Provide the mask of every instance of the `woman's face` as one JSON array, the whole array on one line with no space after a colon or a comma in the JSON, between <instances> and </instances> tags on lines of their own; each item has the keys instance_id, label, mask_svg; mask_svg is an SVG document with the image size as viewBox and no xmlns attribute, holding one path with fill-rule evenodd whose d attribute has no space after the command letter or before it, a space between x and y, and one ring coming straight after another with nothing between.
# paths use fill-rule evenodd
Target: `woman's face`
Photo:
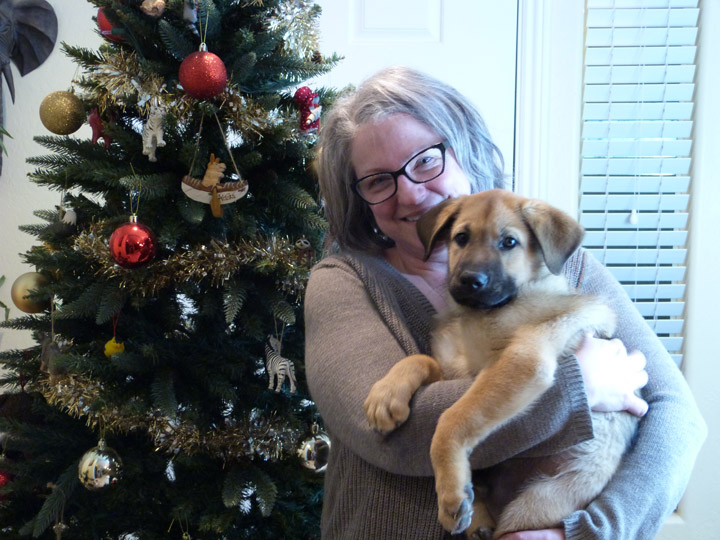
<instances>
[{"instance_id":1,"label":"woman's face","mask_svg":"<svg viewBox=\"0 0 720 540\"><path fill-rule=\"evenodd\" d=\"M383 202L369 207L380 230L395 242L396 248L406 255L423 258L424 249L417 235L416 222L428 210L445 199L471 193L470 181L457 163L452 149L448 148L445 155L445 168L443 173L435 179L423 184L412 183L405 175L399 175L396 195ZM442 141L441 137L428 126L409 115L397 113L376 122L360 126L351 145L351 159L357 179L376 173L396 171L419 152Z\"/></svg>"}]
</instances>

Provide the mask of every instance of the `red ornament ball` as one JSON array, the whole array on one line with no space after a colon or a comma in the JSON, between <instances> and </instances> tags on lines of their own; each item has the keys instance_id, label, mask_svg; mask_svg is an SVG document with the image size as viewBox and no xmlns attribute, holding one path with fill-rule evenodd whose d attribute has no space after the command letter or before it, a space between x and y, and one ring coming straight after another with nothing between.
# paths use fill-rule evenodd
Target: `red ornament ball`
<instances>
[{"instance_id":1,"label":"red ornament ball","mask_svg":"<svg viewBox=\"0 0 720 540\"><path fill-rule=\"evenodd\" d=\"M4 487L5 486L9 483L12 478L11 474L9 472L2 470L0 470L0 487Z\"/></svg>"},{"instance_id":2,"label":"red ornament ball","mask_svg":"<svg viewBox=\"0 0 720 540\"><path fill-rule=\"evenodd\" d=\"M146 264L152 261L156 253L157 247L156 237L150 228L135 221L132 221L117 228L112 234L109 241L110 252L115 261L121 266L125 268L135 268Z\"/></svg>"},{"instance_id":3,"label":"red ornament ball","mask_svg":"<svg viewBox=\"0 0 720 540\"><path fill-rule=\"evenodd\" d=\"M115 27L113 25L108 19L104 13L103 8L99 8L97 14L97 22L101 35L105 38L115 42L122 42L125 40L121 35L115 34L112 32Z\"/></svg>"},{"instance_id":4,"label":"red ornament ball","mask_svg":"<svg viewBox=\"0 0 720 540\"><path fill-rule=\"evenodd\" d=\"M0 470L0 487L4 487L5 486L12 480L12 476L9 472L2 470ZM0 494L0 500L4 500L7 499L7 495L3 494Z\"/></svg>"},{"instance_id":5,"label":"red ornament ball","mask_svg":"<svg viewBox=\"0 0 720 540\"><path fill-rule=\"evenodd\" d=\"M197 99L209 99L218 95L225 89L227 82L227 70L222 60L217 55L203 50L189 54L183 61L179 69L179 81L186 93L190 96Z\"/></svg>"}]
</instances>

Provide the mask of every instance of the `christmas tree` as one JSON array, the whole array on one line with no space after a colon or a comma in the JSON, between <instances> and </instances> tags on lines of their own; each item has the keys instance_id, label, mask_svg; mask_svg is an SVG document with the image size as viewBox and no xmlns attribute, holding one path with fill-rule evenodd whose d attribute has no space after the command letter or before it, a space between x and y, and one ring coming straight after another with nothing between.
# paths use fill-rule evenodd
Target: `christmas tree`
<instances>
[{"instance_id":1,"label":"christmas tree","mask_svg":"<svg viewBox=\"0 0 720 540\"><path fill-rule=\"evenodd\" d=\"M335 97L330 89L311 90L303 82L329 70L338 59L319 55L316 24L320 9L305 0L92 0L105 43L96 51L63 43L62 48L80 67L70 89L51 93L40 106L41 121L53 134L35 138L49 153L28 159L35 168L30 180L58 192L58 207L35 212L44 223L22 228L38 239L22 258L36 268L13 283L12 300L27 314L3 323L5 328L31 330L38 346L0 353L10 391L0 397L0 537L139 538L318 538L322 476L317 474L327 446L304 382L302 300L307 273L322 243L325 225L310 165L321 107ZM84 140L71 136L86 120L92 127L92 138Z\"/></svg>"}]
</instances>

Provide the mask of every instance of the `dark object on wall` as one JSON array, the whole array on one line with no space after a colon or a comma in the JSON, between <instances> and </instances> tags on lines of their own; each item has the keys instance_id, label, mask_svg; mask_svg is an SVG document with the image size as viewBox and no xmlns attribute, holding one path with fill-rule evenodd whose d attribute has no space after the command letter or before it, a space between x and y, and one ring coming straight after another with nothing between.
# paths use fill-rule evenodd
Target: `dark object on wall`
<instances>
[{"instance_id":1,"label":"dark object on wall","mask_svg":"<svg viewBox=\"0 0 720 540\"><path fill-rule=\"evenodd\" d=\"M58 29L57 18L51 5L46 0L0 0L0 68L7 84L13 103L15 98L15 91L10 62L14 63L21 75L25 75L36 68L44 62L50 54L55 44ZM0 125L2 125L2 111L0 102Z\"/></svg>"}]
</instances>

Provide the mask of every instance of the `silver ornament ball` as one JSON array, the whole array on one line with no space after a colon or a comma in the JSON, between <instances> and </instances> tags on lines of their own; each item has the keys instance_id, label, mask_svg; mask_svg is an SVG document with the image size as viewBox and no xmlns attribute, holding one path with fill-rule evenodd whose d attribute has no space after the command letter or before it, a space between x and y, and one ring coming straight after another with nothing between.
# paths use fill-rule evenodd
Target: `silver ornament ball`
<instances>
[{"instance_id":1,"label":"silver ornament ball","mask_svg":"<svg viewBox=\"0 0 720 540\"><path fill-rule=\"evenodd\" d=\"M324 433L316 433L302 443L298 451L299 456L303 466L318 473L324 472L327 466L331 443L329 437Z\"/></svg>"},{"instance_id":2,"label":"silver ornament ball","mask_svg":"<svg viewBox=\"0 0 720 540\"><path fill-rule=\"evenodd\" d=\"M97 446L87 451L80 460L78 468L78 477L82 484L89 490L96 491L110 485L114 484L120 479L122 470L122 460L116 451L106 445L104 440L100 440Z\"/></svg>"}]
</instances>

